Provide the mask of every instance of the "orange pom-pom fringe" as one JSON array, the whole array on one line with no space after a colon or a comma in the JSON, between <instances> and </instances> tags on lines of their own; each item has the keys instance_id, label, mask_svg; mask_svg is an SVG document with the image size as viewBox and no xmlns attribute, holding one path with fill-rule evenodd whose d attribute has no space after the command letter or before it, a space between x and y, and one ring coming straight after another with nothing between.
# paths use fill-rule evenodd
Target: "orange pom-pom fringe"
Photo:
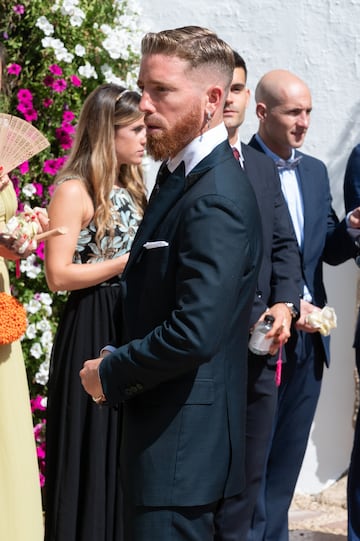
<instances>
[{"instance_id":1,"label":"orange pom-pom fringe","mask_svg":"<svg viewBox=\"0 0 360 541\"><path fill-rule=\"evenodd\" d=\"M23 305L14 297L4 292L0 292L0 345L8 344L13 342L21 337L25 333L27 324L26 311Z\"/></svg>"}]
</instances>

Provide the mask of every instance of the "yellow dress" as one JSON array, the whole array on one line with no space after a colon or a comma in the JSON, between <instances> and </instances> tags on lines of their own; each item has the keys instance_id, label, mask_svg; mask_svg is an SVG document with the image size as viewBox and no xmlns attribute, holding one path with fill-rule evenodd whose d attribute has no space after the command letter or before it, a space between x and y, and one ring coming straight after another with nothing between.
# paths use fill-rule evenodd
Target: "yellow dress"
<instances>
[{"instance_id":1,"label":"yellow dress","mask_svg":"<svg viewBox=\"0 0 360 541\"><path fill-rule=\"evenodd\" d=\"M0 345L0 541L43 541L43 522L39 476L28 389L25 367L20 342L17 341L9 345ZM0 223L6 221L14 214L17 204L13 187L10 183L5 189L0 192ZM9 292L9 278L5 260L0 256L0 291Z\"/></svg>"}]
</instances>

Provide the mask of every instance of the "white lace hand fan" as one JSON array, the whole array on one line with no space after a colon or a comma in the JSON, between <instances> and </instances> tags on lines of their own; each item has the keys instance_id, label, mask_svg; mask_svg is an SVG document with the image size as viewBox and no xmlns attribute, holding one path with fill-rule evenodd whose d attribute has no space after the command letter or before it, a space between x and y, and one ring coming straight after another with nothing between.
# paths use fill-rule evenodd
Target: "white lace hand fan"
<instances>
[{"instance_id":1,"label":"white lace hand fan","mask_svg":"<svg viewBox=\"0 0 360 541\"><path fill-rule=\"evenodd\" d=\"M48 147L50 143L42 133L30 123L16 116L3 113L0 113L0 164L3 168L2 173L6 174L41 151Z\"/></svg>"}]
</instances>

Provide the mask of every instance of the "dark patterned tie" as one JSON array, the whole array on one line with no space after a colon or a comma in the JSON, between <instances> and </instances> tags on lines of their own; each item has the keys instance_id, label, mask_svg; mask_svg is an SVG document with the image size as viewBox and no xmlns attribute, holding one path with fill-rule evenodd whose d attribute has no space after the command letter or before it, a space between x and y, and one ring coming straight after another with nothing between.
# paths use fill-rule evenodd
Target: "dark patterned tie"
<instances>
[{"instance_id":1,"label":"dark patterned tie","mask_svg":"<svg viewBox=\"0 0 360 541\"><path fill-rule=\"evenodd\" d=\"M158 172L157 175L154 187L150 196L149 203L153 200L154 197L159 193L161 186L169 175L171 173L170 172L166 164L166 162L163 162L160 167Z\"/></svg>"}]
</instances>

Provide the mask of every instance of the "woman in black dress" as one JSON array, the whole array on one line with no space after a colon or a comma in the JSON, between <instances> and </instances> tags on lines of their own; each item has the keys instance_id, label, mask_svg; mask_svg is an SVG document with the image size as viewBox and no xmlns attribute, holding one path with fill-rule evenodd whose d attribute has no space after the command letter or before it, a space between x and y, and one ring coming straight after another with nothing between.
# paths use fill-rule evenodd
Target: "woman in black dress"
<instances>
[{"instance_id":1,"label":"woman in black dress","mask_svg":"<svg viewBox=\"0 0 360 541\"><path fill-rule=\"evenodd\" d=\"M52 291L71 291L56 334L50 366L47 418L46 458L45 541L121 541L122 535L121 491L118 478L119 410L97 406L82 389L79 373L85 359L97 357L101 348L115 340L119 329L115 329L113 314L119 293L119 279L126 263L131 245L142 216L146 201L141 165L146 139L143 115L138 108L140 95L113 84L104 84L95 89L87 98L81 111L74 142L69 158L57 178L57 186L49 207L51 229L66 225L67 231L65 235L53 237L47 241L45 260L47 282Z\"/></svg>"}]
</instances>

